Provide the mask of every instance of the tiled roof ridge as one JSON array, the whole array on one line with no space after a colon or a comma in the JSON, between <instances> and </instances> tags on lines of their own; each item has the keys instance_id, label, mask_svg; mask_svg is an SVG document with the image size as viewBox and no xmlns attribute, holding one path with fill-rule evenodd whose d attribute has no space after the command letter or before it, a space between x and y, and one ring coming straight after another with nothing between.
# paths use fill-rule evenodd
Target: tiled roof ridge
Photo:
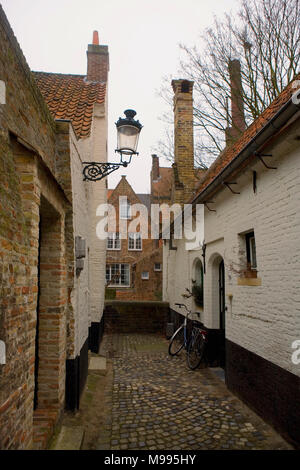
<instances>
[{"instance_id":1,"label":"tiled roof ridge","mask_svg":"<svg viewBox=\"0 0 300 470\"><path fill-rule=\"evenodd\" d=\"M225 148L207 170L203 173L203 178L199 179L197 192L193 196L190 202L198 197L204 189L206 189L209 185L221 172L251 141L289 100L292 95L292 83L296 80L300 80L300 72L294 78L256 119L252 122L238 139L238 140L227 148Z\"/></svg>"},{"instance_id":2,"label":"tiled roof ridge","mask_svg":"<svg viewBox=\"0 0 300 470\"><path fill-rule=\"evenodd\" d=\"M72 74L68 73L54 72L36 71L32 70L32 73L35 74L55 75L71 77L78 77L85 78L86 76L87 75L81 74Z\"/></svg>"}]
</instances>

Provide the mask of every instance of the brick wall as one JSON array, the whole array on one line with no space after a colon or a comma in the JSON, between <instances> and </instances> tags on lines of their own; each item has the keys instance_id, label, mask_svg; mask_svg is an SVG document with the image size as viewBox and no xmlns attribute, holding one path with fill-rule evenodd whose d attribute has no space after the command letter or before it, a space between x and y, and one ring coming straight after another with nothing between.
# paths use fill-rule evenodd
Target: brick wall
<instances>
[{"instance_id":1,"label":"brick wall","mask_svg":"<svg viewBox=\"0 0 300 470\"><path fill-rule=\"evenodd\" d=\"M169 305L165 302L148 302L142 301L138 302L114 301L105 301L104 320L104 325L105 331L117 333L160 333L165 334L166 325L169 313Z\"/></svg>"},{"instance_id":2,"label":"brick wall","mask_svg":"<svg viewBox=\"0 0 300 470\"><path fill-rule=\"evenodd\" d=\"M96 44L88 45L87 58L87 81L94 81L107 82L108 73L109 69L109 63L108 46Z\"/></svg>"},{"instance_id":3,"label":"brick wall","mask_svg":"<svg viewBox=\"0 0 300 470\"><path fill-rule=\"evenodd\" d=\"M116 299L139 300L161 300L162 294L162 271L154 271L155 263L162 263L162 245L155 240L151 240L151 223L150 218L147 220L148 226L148 238L142 239L142 251L128 250L128 239L121 239L121 250L107 250L107 255L106 260L107 264L118 263L125 263L130 265L130 287L119 287L113 288L116 293ZM119 220L119 196L126 196L130 204L141 204L141 201L126 180L124 175L120 182L109 198L108 202L114 206L116 211L117 221ZM149 280L142 279L142 272L149 272ZM118 223L115 231L121 230ZM130 226L131 218L127 223L128 227Z\"/></svg>"},{"instance_id":4,"label":"brick wall","mask_svg":"<svg viewBox=\"0 0 300 470\"><path fill-rule=\"evenodd\" d=\"M193 127L193 82L185 80L173 80L172 85L174 93L174 166L174 202L183 203L189 200L193 193L195 180L194 169L194 150Z\"/></svg>"},{"instance_id":5,"label":"brick wall","mask_svg":"<svg viewBox=\"0 0 300 470\"><path fill-rule=\"evenodd\" d=\"M36 86L30 71L1 7L0 8L0 40L1 44L0 77L6 84L6 105L0 105L0 213L0 339L6 343L6 365L0 365L0 449L30 449L37 437L33 435L33 406L35 393L42 407L54 407L55 422L61 410L64 397L65 312L67 300L66 284L64 222L69 202L57 179L56 166L56 126ZM40 232L39 228L40 216L46 210L42 200L50 208L59 225L52 224L52 234L47 241L48 249L41 251L41 256L53 257L39 266L43 273L48 272L47 286L41 278L41 298L39 323L37 323L38 294L39 244ZM38 366L35 361L37 347L40 353L40 361L37 382L34 373ZM42 237L46 240L49 225L41 225ZM36 343L36 331L39 330L39 342Z\"/></svg>"}]
</instances>

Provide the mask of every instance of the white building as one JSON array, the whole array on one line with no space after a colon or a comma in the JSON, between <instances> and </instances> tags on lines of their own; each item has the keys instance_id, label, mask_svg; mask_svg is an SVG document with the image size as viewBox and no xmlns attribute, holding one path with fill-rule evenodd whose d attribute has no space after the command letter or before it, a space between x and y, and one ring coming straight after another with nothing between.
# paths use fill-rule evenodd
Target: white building
<instances>
[{"instance_id":1,"label":"white building","mask_svg":"<svg viewBox=\"0 0 300 470\"><path fill-rule=\"evenodd\" d=\"M34 76L51 113L55 119L62 135L59 144L59 158L56 165L63 167L60 173L64 175L62 187L72 202L72 215L70 212L68 235L73 238L73 248L76 260L76 265L71 262L68 267L69 271L69 319L67 331L66 396L67 406L73 409L79 407L79 399L85 383L88 367L88 349L98 352L103 330L103 317L105 280L106 240L100 240L96 234L96 226L99 218L96 217L96 210L99 204L105 203L107 199L107 184L105 179L96 182L85 180L83 174L84 162L107 162L108 102L107 104L109 60L108 46L99 45L98 33L94 31L93 44L88 45L87 58L87 75L70 75L38 72L34 72Z\"/></svg>"},{"instance_id":2,"label":"white building","mask_svg":"<svg viewBox=\"0 0 300 470\"><path fill-rule=\"evenodd\" d=\"M205 173L191 201L193 205L204 204L204 247L186 251L186 239L164 243L163 274L163 300L169 301L174 320L182 312L175 306L175 302L182 302L180 295L187 288L192 289L194 284L203 285L204 299L203 308L197 307L192 299L187 300L191 307L201 312L200 320L209 329L209 343L208 356L210 364L224 366L227 386L292 442L300 444L300 366L295 349L300 342L300 118L299 104L294 94L295 90L290 84L233 145L228 147Z\"/></svg>"}]
</instances>

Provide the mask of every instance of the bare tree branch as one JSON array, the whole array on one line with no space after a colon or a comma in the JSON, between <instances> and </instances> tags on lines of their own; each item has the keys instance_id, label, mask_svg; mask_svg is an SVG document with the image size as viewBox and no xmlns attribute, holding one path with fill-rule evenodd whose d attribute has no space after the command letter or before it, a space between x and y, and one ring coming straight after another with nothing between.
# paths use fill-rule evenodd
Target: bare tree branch
<instances>
[{"instance_id":1,"label":"bare tree branch","mask_svg":"<svg viewBox=\"0 0 300 470\"><path fill-rule=\"evenodd\" d=\"M300 0L241 0L240 10L237 16L227 14L222 18L215 18L213 25L205 30L201 36L201 49L180 44L180 48L185 57L180 66L180 75L194 82L195 165L209 165L225 146L225 129L232 124L232 116L228 104L230 100L230 79L228 67L231 60L239 58L241 66L242 94L246 124L250 125L295 76L299 70L300 48ZM166 138L159 142L157 151L172 161L174 157L172 131L166 131ZM171 79L165 79L159 94L172 107L172 103ZM170 128L173 119L172 108L161 118Z\"/></svg>"}]
</instances>

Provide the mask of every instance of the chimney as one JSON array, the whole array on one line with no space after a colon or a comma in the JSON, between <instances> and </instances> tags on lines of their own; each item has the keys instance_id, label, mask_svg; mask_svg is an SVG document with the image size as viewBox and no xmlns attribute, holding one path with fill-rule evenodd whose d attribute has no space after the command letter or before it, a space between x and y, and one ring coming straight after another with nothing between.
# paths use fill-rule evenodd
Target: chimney
<instances>
[{"instance_id":1,"label":"chimney","mask_svg":"<svg viewBox=\"0 0 300 470\"><path fill-rule=\"evenodd\" d=\"M159 158L157 155L153 154L152 157L152 179L153 181L157 181L158 180L160 176L159 167Z\"/></svg>"},{"instance_id":2,"label":"chimney","mask_svg":"<svg viewBox=\"0 0 300 470\"><path fill-rule=\"evenodd\" d=\"M109 65L109 61L108 46L103 45L99 45L99 38L98 31L93 31L93 44L88 44L87 57L87 81L102 82L107 82L108 78Z\"/></svg>"},{"instance_id":3,"label":"chimney","mask_svg":"<svg viewBox=\"0 0 300 470\"><path fill-rule=\"evenodd\" d=\"M188 201L193 194L195 178L194 173L194 152L193 129L193 81L183 80L172 80L172 85L174 93L174 160L173 168L176 169L175 188L175 201L182 204Z\"/></svg>"},{"instance_id":4,"label":"chimney","mask_svg":"<svg viewBox=\"0 0 300 470\"><path fill-rule=\"evenodd\" d=\"M239 137L246 128L245 118L244 113L243 92L241 76L241 68L239 60L235 59L230 61L228 66L230 78L231 104L231 127L226 128L226 144L230 144Z\"/></svg>"}]
</instances>

